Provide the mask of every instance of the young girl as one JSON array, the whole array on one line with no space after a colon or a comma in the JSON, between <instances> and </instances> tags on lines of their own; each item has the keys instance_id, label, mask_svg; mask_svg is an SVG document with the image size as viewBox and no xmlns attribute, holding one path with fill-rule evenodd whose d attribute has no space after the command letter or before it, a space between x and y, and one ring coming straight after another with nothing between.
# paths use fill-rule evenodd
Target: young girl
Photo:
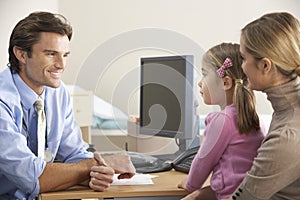
<instances>
[{"instance_id":1,"label":"young girl","mask_svg":"<svg viewBox=\"0 0 300 200\"><path fill-rule=\"evenodd\" d=\"M207 200L220 199L224 199L230 197L238 186L251 166L254 158L257 154L257 150L263 139L264 135L260 127L259 119L255 109L255 98L253 92L246 87L245 76L241 68L242 60L239 51L239 44L223 43L212 48L205 53L202 63L202 73L203 77L199 84L201 94L205 103L209 105L219 105L222 111L208 114L205 120L206 126L204 133L204 138L200 148L194 159L187 179L182 181L178 186L191 192L196 191L183 199L203 199ZM201 189L202 185L212 172L210 186Z\"/></svg>"}]
</instances>

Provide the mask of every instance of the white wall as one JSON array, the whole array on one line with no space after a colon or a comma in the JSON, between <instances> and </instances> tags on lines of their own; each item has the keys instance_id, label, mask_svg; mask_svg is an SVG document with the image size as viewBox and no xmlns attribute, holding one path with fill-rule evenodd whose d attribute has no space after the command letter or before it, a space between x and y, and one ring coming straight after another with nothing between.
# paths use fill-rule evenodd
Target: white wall
<instances>
[{"instance_id":1,"label":"white wall","mask_svg":"<svg viewBox=\"0 0 300 200\"><path fill-rule=\"evenodd\" d=\"M280 11L286 11L290 12L300 19L300 1L294 0L254 0L250 1L234 0L221 1L215 0L98 0L64 0L60 1L44 0L37 1L33 0L20 1L16 0L2 0L0 4L1 28L0 47L0 61L1 69L6 65L8 41L11 30L17 21L37 9L56 11L58 6L58 11L70 20L74 29L74 36L71 43L71 55L68 61L68 66L63 77L64 81L69 84L78 84L83 87L94 91L97 95L119 107L129 114L138 114L139 58L145 56L172 54L195 54L195 65L200 65L201 53L212 46L224 41L239 42L240 29L249 22L267 12ZM270 113L272 110L263 93L257 93L258 111L262 113ZM204 114L216 108L203 105L200 98L200 113Z\"/></svg>"},{"instance_id":2,"label":"white wall","mask_svg":"<svg viewBox=\"0 0 300 200\"><path fill-rule=\"evenodd\" d=\"M12 31L17 22L30 14L31 12L40 10L45 11L58 12L58 5L57 0L2 0L0 2L0 37L0 71L7 67L8 60L8 56L9 38Z\"/></svg>"},{"instance_id":3,"label":"white wall","mask_svg":"<svg viewBox=\"0 0 300 200\"><path fill-rule=\"evenodd\" d=\"M280 11L287 11L292 13L300 20L300 1L294 0L254 0L250 1L232 0L223 1L213 0L208 1L190 0L90 0L81 1L65 0L59 2L59 11L65 15L73 25L75 33L71 44L72 54L64 78L66 82L79 85L92 90L100 97L120 107L130 114L138 112L139 59L143 56L149 56L161 54L192 53L196 55L195 64L199 65L201 52L223 41L239 42L240 29L249 22L267 12ZM258 113L271 113L272 109L264 94L257 93ZM200 99L200 113L206 113L214 108L203 105ZM158 28L163 36L159 37L154 30L148 28ZM184 45L185 41L189 45ZM125 87L126 82L129 86Z\"/></svg>"}]
</instances>

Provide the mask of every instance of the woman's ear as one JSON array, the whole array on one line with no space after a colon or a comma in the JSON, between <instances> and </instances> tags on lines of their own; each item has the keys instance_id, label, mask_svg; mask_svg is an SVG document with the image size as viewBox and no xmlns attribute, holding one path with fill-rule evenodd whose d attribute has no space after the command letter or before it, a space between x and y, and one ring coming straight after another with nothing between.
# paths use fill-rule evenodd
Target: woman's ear
<instances>
[{"instance_id":1,"label":"woman's ear","mask_svg":"<svg viewBox=\"0 0 300 200\"><path fill-rule=\"evenodd\" d=\"M14 45L13 50L14 54L19 61L20 65L22 64L20 63L24 64L26 63L27 53L26 51L20 49L19 47L15 46Z\"/></svg>"},{"instance_id":2,"label":"woman's ear","mask_svg":"<svg viewBox=\"0 0 300 200\"><path fill-rule=\"evenodd\" d=\"M266 74L270 72L272 68L272 63L270 59L266 58L263 58L259 61L258 66L260 70L261 70L263 74Z\"/></svg>"},{"instance_id":3,"label":"woman's ear","mask_svg":"<svg viewBox=\"0 0 300 200\"><path fill-rule=\"evenodd\" d=\"M222 78L223 80L224 90L227 91L225 90L230 90L233 86L233 79L229 76L224 76L226 77Z\"/></svg>"}]
</instances>

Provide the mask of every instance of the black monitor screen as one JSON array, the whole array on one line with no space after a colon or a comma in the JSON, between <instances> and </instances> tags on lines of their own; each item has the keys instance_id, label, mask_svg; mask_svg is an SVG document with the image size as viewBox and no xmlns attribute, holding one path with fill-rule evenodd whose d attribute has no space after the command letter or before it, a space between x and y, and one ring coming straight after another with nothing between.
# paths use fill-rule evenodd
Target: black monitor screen
<instances>
[{"instance_id":1,"label":"black monitor screen","mask_svg":"<svg viewBox=\"0 0 300 200\"><path fill-rule=\"evenodd\" d=\"M187 118L186 117L187 110L192 111L193 103L192 97L193 95L193 84L192 86L193 78L192 67L191 60L186 58L188 56L171 56L167 57L163 57L141 58L141 84L140 107L140 133L143 134L167 137L175 137L178 133L180 137L184 138L188 137L184 134L186 126L190 125L186 123ZM191 124L193 120L190 118Z\"/></svg>"}]
</instances>

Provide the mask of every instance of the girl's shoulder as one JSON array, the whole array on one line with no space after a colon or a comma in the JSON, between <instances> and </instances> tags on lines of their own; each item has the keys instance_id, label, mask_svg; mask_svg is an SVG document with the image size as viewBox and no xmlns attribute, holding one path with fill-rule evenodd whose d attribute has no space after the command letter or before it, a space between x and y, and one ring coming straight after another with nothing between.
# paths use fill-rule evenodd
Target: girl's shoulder
<instances>
[{"instance_id":1,"label":"girl's shoulder","mask_svg":"<svg viewBox=\"0 0 300 200\"><path fill-rule=\"evenodd\" d=\"M212 112L206 115L208 116L205 118L206 123L207 122L208 122L216 120L220 120L233 121L236 117L236 110L234 106L227 106L224 110L216 112Z\"/></svg>"},{"instance_id":2,"label":"girl's shoulder","mask_svg":"<svg viewBox=\"0 0 300 200\"><path fill-rule=\"evenodd\" d=\"M234 120L233 116L232 116L227 113L223 111L219 111L221 112L213 112L209 113L205 119L205 124L206 126L210 125L227 124L229 127Z\"/></svg>"}]
</instances>

